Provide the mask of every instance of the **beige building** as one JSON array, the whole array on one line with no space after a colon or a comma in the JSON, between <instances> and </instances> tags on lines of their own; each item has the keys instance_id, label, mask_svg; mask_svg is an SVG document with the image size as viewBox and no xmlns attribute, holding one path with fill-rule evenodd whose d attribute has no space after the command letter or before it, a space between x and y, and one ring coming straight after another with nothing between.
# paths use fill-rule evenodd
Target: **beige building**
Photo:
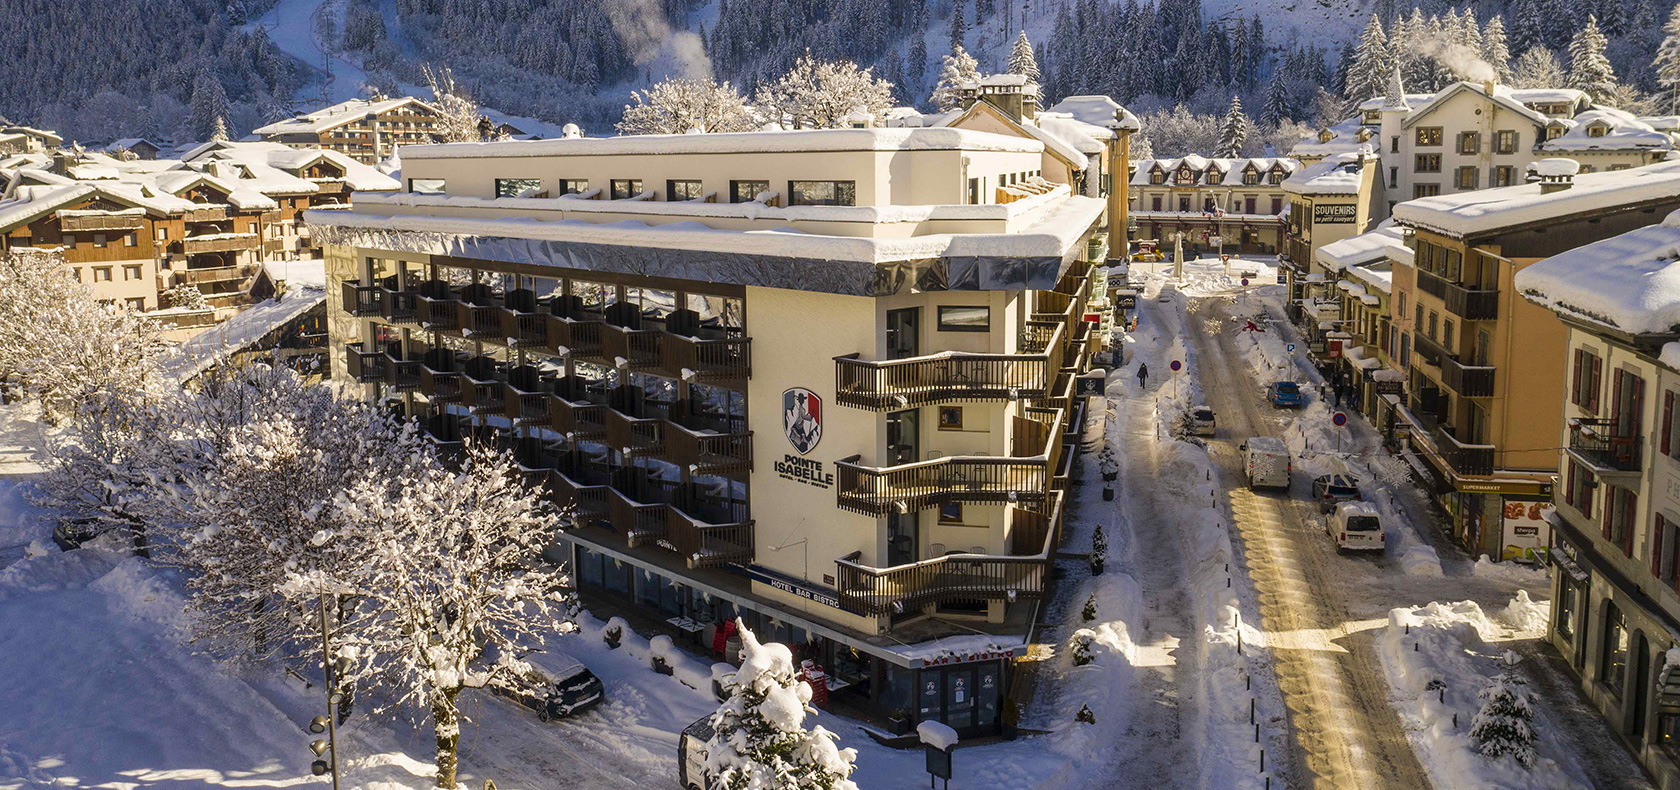
<instances>
[{"instance_id":1,"label":"beige building","mask_svg":"<svg viewBox=\"0 0 1680 790\"><path fill-rule=\"evenodd\" d=\"M1136 223L1135 239L1142 245L1154 246L1162 255L1170 258L1175 242L1181 238L1186 252L1208 252L1276 254L1284 247L1286 197L1282 184L1301 167L1297 161L1285 158L1209 158L1191 155L1172 159L1146 159L1135 161L1131 179L1130 212Z\"/></svg>"},{"instance_id":2,"label":"beige building","mask_svg":"<svg viewBox=\"0 0 1680 790\"><path fill-rule=\"evenodd\" d=\"M1664 657L1680 640L1680 479L1680 425L1674 405L1680 394L1680 304L1661 284L1679 275L1675 251L1680 241L1680 220L1671 215L1666 221L1565 252L1525 268L1515 280L1525 299L1556 314L1566 328L1565 343L1551 351L1564 373L1556 385L1563 420L1552 442L1562 448L1555 468L1561 490L1554 493L1555 513L1506 509L1505 522L1532 531L1550 531L1553 601L1549 638L1578 677L1582 689L1663 787L1680 783L1680 697L1672 692L1679 679Z\"/></svg>"},{"instance_id":3,"label":"beige building","mask_svg":"<svg viewBox=\"0 0 1680 790\"><path fill-rule=\"evenodd\" d=\"M411 96L391 99L354 99L258 128L252 132L266 141L279 143L296 148L319 148L344 154L363 164L376 164L391 156L399 145L415 145L433 142L440 113L431 105Z\"/></svg>"},{"instance_id":4,"label":"beige building","mask_svg":"<svg viewBox=\"0 0 1680 790\"><path fill-rule=\"evenodd\" d=\"M1303 167L1279 186L1288 199L1288 208L1285 245L1279 256L1279 268L1290 295L1285 308L1290 319L1302 327L1317 354L1329 350L1328 333L1337 331L1341 319L1340 298L1334 291L1334 275L1317 263L1317 252L1321 247L1359 235L1378 224L1387 214L1379 200L1381 176L1377 159L1367 153L1345 153L1328 156Z\"/></svg>"},{"instance_id":5,"label":"beige building","mask_svg":"<svg viewBox=\"0 0 1680 790\"><path fill-rule=\"evenodd\" d=\"M1415 258L1407 277L1395 277L1394 304L1411 310L1412 326L1398 341L1409 353L1407 420L1411 443L1433 476L1435 493L1452 517L1455 535L1475 553L1504 556L1507 546L1500 514L1519 503L1550 502L1557 463L1555 447L1563 425L1564 357L1555 351L1567 345L1567 329L1552 312L1520 297L1512 280L1534 262L1650 223L1680 205L1680 163L1665 163L1623 172L1569 175L1573 167L1554 169L1543 183L1410 201L1396 206L1394 221L1409 234Z\"/></svg>"},{"instance_id":6,"label":"beige building","mask_svg":"<svg viewBox=\"0 0 1680 790\"><path fill-rule=\"evenodd\" d=\"M1413 255L1400 228L1387 221L1376 229L1321 246L1315 252L1315 261L1333 283L1333 294L1339 301L1336 330L1326 333L1326 345L1321 354L1338 366L1332 371L1347 387L1350 399L1343 401L1342 408L1361 414L1391 437L1404 396L1405 371L1409 368L1409 345L1402 350L1400 341L1410 327L1409 310L1398 308L1393 296L1397 262L1409 266Z\"/></svg>"},{"instance_id":7,"label":"beige building","mask_svg":"<svg viewBox=\"0 0 1680 790\"><path fill-rule=\"evenodd\" d=\"M353 210L309 213L316 234L327 239L334 376L362 383L364 396L400 406L446 448L474 435L511 446L530 476L583 516L556 547L576 567L583 597L634 614L638 627L671 634L700 653L723 650L733 617L824 667L833 679L831 700L899 726L939 719L972 736L996 731L1056 550L1073 431L1083 412L1072 381L1097 341L1084 319L1092 282L1089 241L1105 206L1038 175L1046 160L1041 140L951 128L893 128L455 144L404 149L405 193L355 196Z\"/></svg>"}]
</instances>

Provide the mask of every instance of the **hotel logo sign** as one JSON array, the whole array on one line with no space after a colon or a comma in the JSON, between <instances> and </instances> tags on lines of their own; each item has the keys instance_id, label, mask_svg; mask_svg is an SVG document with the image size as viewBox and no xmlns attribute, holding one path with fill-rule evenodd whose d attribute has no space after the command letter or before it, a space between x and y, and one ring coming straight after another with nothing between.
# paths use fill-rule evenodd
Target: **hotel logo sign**
<instances>
[{"instance_id":1,"label":"hotel logo sign","mask_svg":"<svg viewBox=\"0 0 1680 790\"><path fill-rule=\"evenodd\" d=\"M807 454L816 447L822 436L821 398L807 388L795 387L784 391L783 402L784 432L791 445L801 455Z\"/></svg>"}]
</instances>

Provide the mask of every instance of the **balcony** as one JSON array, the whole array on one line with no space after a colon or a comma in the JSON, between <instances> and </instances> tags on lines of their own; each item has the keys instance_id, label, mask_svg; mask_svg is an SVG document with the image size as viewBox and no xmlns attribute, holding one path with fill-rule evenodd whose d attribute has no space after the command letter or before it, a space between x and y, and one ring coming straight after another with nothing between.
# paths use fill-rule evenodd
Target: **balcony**
<instances>
[{"instance_id":1,"label":"balcony","mask_svg":"<svg viewBox=\"0 0 1680 790\"><path fill-rule=\"evenodd\" d=\"M752 431L722 433L705 430L693 430L671 420L664 427L664 459L681 467L690 469L695 474L732 475L744 475L752 470Z\"/></svg>"},{"instance_id":2,"label":"balcony","mask_svg":"<svg viewBox=\"0 0 1680 790\"><path fill-rule=\"evenodd\" d=\"M345 347L348 372L351 379L361 383L383 381L385 376L385 362L387 358L379 350L369 350L371 344L351 343L347 343Z\"/></svg>"},{"instance_id":3,"label":"balcony","mask_svg":"<svg viewBox=\"0 0 1680 790\"><path fill-rule=\"evenodd\" d=\"M421 384L421 372L424 356L418 353L412 354L410 358L404 359L401 354L400 344L393 343L384 356L383 364L385 371L383 382L394 391L403 392L418 390Z\"/></svg>"},{"instance_id":4,"label":"balcony","mask_svg":"<svg viewBox=\"0 0 1680 790\"><path fill-rule=\"evenodd\" d=\"M262 241L255 233L216 233L197 236L190 236L182 239L182 253L189 255L222 252L256 250L260 248Z\"/></svg>"},{"instance_id":5,"label":"balcony","mask_svg":"<svg viewBox=\"0 0 1680 790\"><path fill-rule=\"evenodd\" d=\"M70 233L115 230L119 231L136 230L144 227L145 220L143 208L108 212L89 212L59 211L57 214L62 232Z\"/></svg>"},{"instance_id":6,"label":"balcony","mask_svg":"<svg viewBox=\"0 0 1680 790\"><path fill-rule=\"evenodd\" d=\"M1465 320L1495 320L1498 316L1498 291L1491 289L1469 289L1431 273L1419 270L1416 274L1420 290L1442 299L1448 312Z\"/></svg>"},{"instance_id":7,"label":"balcony","mask_svg":"<svg viewBox=\"0 0 1680 790\"><path fill-rule=\"evenodd\" d=\"M550 415L548 406L549 388L552 378L545 378L537 366L523 365L514 368L508 372L505 393L506 413L514 425L519 427L534 426L547 427L550 423Z\"/></svg>"},{"instance_id":8,"label":"balcony","mask_svg":"<svg viewBox=\"0 0 1680 790\"><path fill-rule=\"evenodd\" d=\"M208 205L203 207L184 211L183 218L185 223L217 222L226 220L228 216L228 207L224 205Z\"/></svg>"},{"instance_id":9,"label":"balcony","mask_svg":"<svg viewBox=\"0 0 1680 790\"><path fill-rule=\"evenodd\" d=\"M1441 358L1442 384L1464 397L1479 398L1494 396L1495 368L1491 366L1467 366L1460 364L1454 356L1446 355Z\"/></svg>"},{"instance_id":10,"label":"balcony","mask_svg":"<svg viewBox=\"0 0 1680 790\"><path fill-rule=\"evenodd\" d=\"M605 516L608 512L608 476L604 470L599 470L589 465L572 463L563 458L559 465L549 475L549 486L556 503L564 507L573 507L578 514L586 516Z\"/></svg>"},{"instance_id":11,"label":"balcony","mask_svg":"<svg viewBox=\"0 0 1680 790\"><path fill-rule=\"evenodd\" d=\"M253 265L236 265L234 266L218 266L172 270L173 280L177 286L191 285L198 286L242 281L256 273Z\"/></svg>"},{"instance_id":12,"label":"balcony","mask_svg":"<svg viewBox=\"0 0 1680 790\"><path fill-rule=\"evenodd\" d=\"M744 337L709 338L671 332L663 338L664 357L663 366L675 376L684 377L696 382L720 384L744 384L751 376L751 339Z\"/></svg>"},{"instance_id":13,"label":"balcony","mask_svg":"<svg viewBox=\"0 0 1680 790\"><path fill-rule=\"evenodd\" d=\"M465 434L460 415L445 413L437 413L424 417L422 425L422 431L426 439L444 453L451 454L457 453L464 449Z\"/></svg>"},{"instance_id":14,"label":"balcony","mask_svg":"<svg viewBox=\"0 0 1680 790\"><path fill-rule=\"evenodd\" d=\"M519 289L507 293L504 298L501 313L501 334L513 346L523 348L543 347L549 340L547 318L541 310L542 305L530 289Z\"/></svg>"},{"instance_id":15,"label":"balcony","mask_svg":"<svg viewBox=\"0 0 1680 790\"><path fill-rule=\"evenodd\" d=\"M604 412L605 430L605 442L609 447L618 448L627 456L658 456L664 453L665 417L668 407L652 402L632 403L622 395L629 390L622 388L613 397L613 405Z\"/></svg>"},{"instance_id":16,"label":"balcony","mask_svg":"<svg viewBox=\"0 0 1680 790\"><path fill-rule=\"evenodd\" d=\"M857 463L858 455L837 461L836 505L845 511L880 517L896 513L913 512L951 502L1028 504L1043 502L1051 488L1051 481L1060 459L1062 429L1066 413L1059 410L1029 409L1029 417L1016 418L1012 456L956 456L883 467L869 467Z\"/></svg>"},{"instance_id":17,"label":"balcony","mask_svg":"<svg viewBox=\"0 0 1680 790\"><path fill-rule=\"evenodd\" d=\"M633 369L646 369L660 366L663 360L662 342L667 333L660 329L635 329L604 322L601 326L602 346L600 357L609 362L623 358Z\"/></svg>"},{"instance_id":18,"label":"balcony","mask_svg":"<svg viewBox=\"0 0 1680 790\"><path fill-rule=\"evenodd\" d=\"M363 286L359 280L345 280L342 284L343 310L356 317L374 316L381 314L382 302L380 289L374 286Z\"/></svg>"},{"instance_id":19,"label":"balcony","mask_svg":"<svg viewBox=\"0 0 1680 790\"><path fill-rule=\"evenodd\" d=\"M379 306L379 314L385 321L393 323L414 322L416 315L416 295L413 290L398 288L397 278L393 276L385 279L377 288L377 299Z\"/></svg>"},{"instance_id":20,"label":"balcony","mask_svg":"<svg viewBox=\"0 0 1680 790\"><path fill-rule=\"evenodd\" d=\"M1434 443L1439 457L1458 475L1469 476L1486 476L1493 474L1495 446L1491 445L1464 444L1443 426L1436 425L1432 430L1430 436Z\"/></svg>"},{"instance_id":21,"label":"balcony","mask_svg":"<svg viewBox=\"0 0 1680 790\"><path fill-rule=\"evenodd\" d=\"M467 357L462 353L436 347L424 354L419 370L419 389L432 403L443 403L458 402L462 395L462 373Z\"/></svg>"},{"instance_id":22,"label":"balcony","mask_svg":"<svg viewBox=\"0 0 1680 790\"><path fill-rule=\"evenodd\" d=\"M883 569L860 564L860 552L837 559L836 587L842 608L867 617L913 611L923 606L954 600L1016 601L1041 598L1052 571L1054 546L1062 516L1062 495L1058 492L1041 511L1016 510L1011 522L1023 525L1038 525L1037 531L1011 544L1031 551L999 555L956 553Z\"/></svg>"},{"instance_id":23,"label":"balcony","mask_svg":"<svg viewBox=\"0 0 1680 790\"><path fill-rule=\"evenodd\" d=\"M606 434L606 397L604 392L590 387L583 380L573 377L566 377L553 380L548 399L550 427L572 439L599 439Z\"/></svg>"},{"instance_id":24,"label":"balcony","mask_svg":"<svg viewBox=\"0 0 1680 790\"><path fill-rule=\"evenodd\" d=\"M476 283L461 290L457 304L457 327L466 337L500 339L502 336L502 309L488 284Z\"/></svg>"},{"instance_id":25,"label":"balcony","mask_svg":"<svg viewBox=\"0 0 1680 790\"><path fill-rule=\"evenodd\" d=\"M548 346L561 355L570 354L578 357L600 359L603 354L603 335L604 319L587 317L581 318L555 314L550 314L548 318Z\"/></svg>"},{"instance_id":26,"label":"balcony","mask_svg":"<svg viewBox=\"0 0 1680 790\"><path fill-rule=\"evenodd\" d=\"M1601 472L1640 472L1642 467L1642 438L1635 426L1619 426L1616 420L1600 419L1574 419L1569 422L1569 452Z\"/></svg>"},{"instance_id":27,"label":"balcony","mask_svg":"<svg viewBox=\"0 0 1680 790\"><path fill-rule=\"evenodd\" d=\"M693 508L680 500L664 503L644 503L630 498L616 486L607 491L609 516L614 526L625 532L627 545L632 548L653 545L682 556L688 568L696 568L751 561L753 554L752 531L753 521L744 519L723 519L723 523L712 523L690 514L685 508Z\"/></svg>"},{"instance_id":28,"label":"balcony","mask_svg":"<svg viewBox=\"0 0 1680 790\"><path fill-rule=\"evenodd\" d=\"M452 331L458 328L457 304L453 290L447 282L432 280L420 284L416 296L416 318L422 327L438 331Z\"/></svg>"},{"instance_id":29,"label":"balcony","mask_svg":"<svg viewBox=\"0 0 1680 790\"><path fill-rule=\"evenodd\" d=\"M502 414L506 407L505 383L507 376L506 364L490 357L479 356L468 359L463 367L462 403L476 416Z\"/></svg>"},{"instance_id":30,"label":"balcony","mask_svg":"<svg viewBox=\"0 0 1680 790\"><path fill-rule=\"evenodd\" d=\"M1060 353L1014 354L977 354L948 352L930 356L877 362L857 359L855 355L836 358L837 372L836 398L839 404L876 411L884 411L954 401L999 400L1017 398L1041 399L1047 395L1058 372ZM1058 346L1062 325L1056 324L1046 345Z\"/></svg>"}]
</instances>

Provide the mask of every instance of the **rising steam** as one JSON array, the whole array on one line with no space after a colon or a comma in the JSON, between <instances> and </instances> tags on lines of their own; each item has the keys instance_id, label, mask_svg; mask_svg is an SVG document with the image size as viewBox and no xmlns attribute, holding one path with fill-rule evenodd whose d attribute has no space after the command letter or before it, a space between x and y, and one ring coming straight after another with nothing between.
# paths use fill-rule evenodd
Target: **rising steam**
<instances>
[{"instance_id":1,"label":"rising steam","mask_svg":"<svg viewBox=\"0 0 1680 790\"><path fill-rule=\"evenodd\" d=\"M646 66L657 61L663 62L668 72L690 79L710 80L713 75L712 65L699 36L691 32L673 30L657 0L605 0L605 11L615 31L627 45L637 66Z\"/></svg>"},{"instance_id":2,"label":"rising steam","mask_svg":"<svg viewBox=\"0 0 1680 790\"><path fill-rule=\"evenodd\" d=\"M1493 66L1481 58L1476 50L1462 43L1433 41L1415 41L1410 48L1416 54L1433 59L1462 79L1477 82L1497 81L1497 72Z\"/></svg>"}]
</instances>

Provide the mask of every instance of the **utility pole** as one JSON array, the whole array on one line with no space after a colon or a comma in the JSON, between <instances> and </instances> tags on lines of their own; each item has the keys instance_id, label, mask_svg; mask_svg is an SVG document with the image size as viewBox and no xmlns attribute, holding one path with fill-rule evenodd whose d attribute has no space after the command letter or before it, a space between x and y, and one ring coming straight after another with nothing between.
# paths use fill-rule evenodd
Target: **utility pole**
<instances>
[{"instance_id":1,"label":"utility pole","mask_svg":"<svg viewBox=\"0 0 1680 790\"><path fill-rule=\"evenodd\" d=\"M327 732L327 740L313 740L309 746L318 759L330 753L330 757L316 760L311 764L312 774L319 776L330 772L333 790L339 790L339 771L336 746L336 707L341 701L341 696L335 689L337 684L336 673L337 666L330 647L330 634L326 592L319 596L319 613L323 654L323 668L327 701L327 713L325 717L318 716L311 720L308 729L313 733Z\"/></svg>"}]
</instances>

